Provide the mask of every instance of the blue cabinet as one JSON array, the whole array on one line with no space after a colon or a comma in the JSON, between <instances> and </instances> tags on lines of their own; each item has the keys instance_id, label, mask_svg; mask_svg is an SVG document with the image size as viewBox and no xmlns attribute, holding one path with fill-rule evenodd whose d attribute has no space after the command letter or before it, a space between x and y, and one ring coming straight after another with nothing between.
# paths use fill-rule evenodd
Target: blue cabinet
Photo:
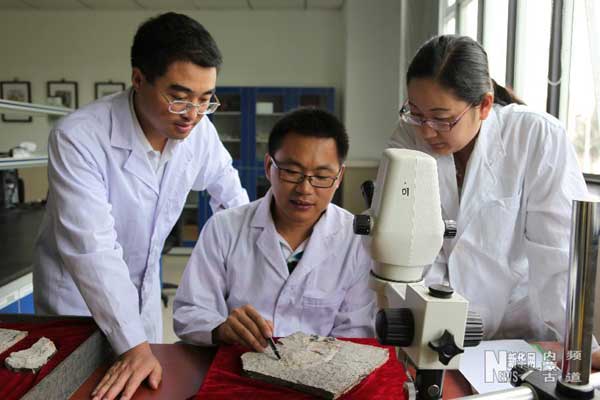
<instances>
[{"instance_id":1,"label":"blue cabinet","mask_svg":"<svg viewBox=\"0 0 600 400\"><path fill-rule=\"evenodd\" d=\"M264 156L268 149L268 136L275 122L288 111L301 106L311 106L325 109L334 112L334 88L308 87L219 87L216 92L222 107L210 117L218 132L222 141L234 160L234 166L239 171L241 181L251 200L262 197L269 188L269 183L264 175ZM205 192L191 192L179 222L179 244L185 246L193 246L204 223L212 214L209 204L209 195Z\"/></svg>"},{"instance_id":2,"label":"blue cabinet","mask_svg":"<svg viewBox=\"0 0 600 400\"><path fill-rule=\"evenodd\" d=\"M34 314L34 309L33 294L29 292L29 294L19 299L17 299L1 309L0 310L0 314Z\"/></svg>"}]
</instances>

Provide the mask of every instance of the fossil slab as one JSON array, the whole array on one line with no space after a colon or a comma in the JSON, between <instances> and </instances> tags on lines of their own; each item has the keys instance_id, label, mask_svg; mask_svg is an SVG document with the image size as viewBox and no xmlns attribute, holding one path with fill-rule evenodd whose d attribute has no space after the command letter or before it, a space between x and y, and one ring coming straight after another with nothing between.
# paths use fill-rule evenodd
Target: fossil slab
<instances>
[{"instance_id":1,"label":"fossil slab","mask_svg":"<svg viewBox=\"0 0 600 400\"><path fill-rule=\"evenodd\" d=\"M28 371L35 372L41 368L55 354L57 350L53 342L47 338L43 337L30 347L27 349L11 353L9 357L6 358L5 365L10 369L16 371Z\"/></svg>"},{"instance_id":2,"label":"fossil slab","mask_svg":"<svg viewBox=\"0 0 600 400\"><path fill-rule=\"evenodd\" d=\"M2 353L14 345L27 336L28 332L24 331L15 330L9 329L4 329L0 328L0 353Z\"/></svg>"},{"instance_id":3,"label":"fossil slab","mask_svg":"<svg viewBox=\"0 0 600 400\"><path fill-rule=\"evenodd\" d=\"M279 360L271 349L267 348L263 353L249 352L242 355L243 370L248 376L269 382L289 387L327 399L335 399L351 389L359 383L372 372L387 361L389 356L387 349L324 337L297 332L280 340L276 346L282 358Z\"/></svg>"}]
</instances>

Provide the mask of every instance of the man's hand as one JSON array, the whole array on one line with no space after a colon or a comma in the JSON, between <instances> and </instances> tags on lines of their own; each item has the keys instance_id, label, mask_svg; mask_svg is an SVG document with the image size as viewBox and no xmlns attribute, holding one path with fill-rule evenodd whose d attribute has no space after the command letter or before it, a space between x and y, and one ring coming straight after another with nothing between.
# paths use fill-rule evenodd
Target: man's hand
<instances>
[{"instance_id":1,"label":"man's hand","mask_svg":"<svg viewBox=\"0 0 600 400\"><path fill-rule=\"evenodd\" d=\"M258 352L264 351L268 344L265 338L270 338L273 334L273 323L262 318L258 311L250 305L246 305L239 308L233 309L225 322L218 326L213 332L214 339L218 342L222 342L231 344L236 343L252 349Z\"/></svg>"},{"instance_id":2,"label":"man's hand","mask_svg":"<svg viewBox=\"0 0 600 400\"><path fill-rule=\"evenodd\" d=\"M123 393L120 399L130 399L144 379L148 378L149 386L153 389L157 389L162 378L162 368L157 360L152 353L148 342L144 342L123 353L120 357L110 368L96 387L92 393L93 400L107 399L110 400L115 399L123 390Z\"/></svg>"}]
</instances>

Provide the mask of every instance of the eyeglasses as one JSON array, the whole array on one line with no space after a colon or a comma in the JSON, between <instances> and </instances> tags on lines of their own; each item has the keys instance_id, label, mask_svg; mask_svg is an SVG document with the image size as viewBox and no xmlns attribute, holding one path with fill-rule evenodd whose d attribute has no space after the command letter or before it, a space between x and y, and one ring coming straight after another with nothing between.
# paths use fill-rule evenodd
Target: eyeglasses
<instances>
[{"instance_id":1,"label":"eyeglasses","mask_svg":"<svg viewBox=\"0 0 600 400\"><path fill-rule=\"evenodd\" d=\"M471 104L456 118L452 122L448 122L429 119L423 118L412 114L408 105L408 99L402 107L399 112L401 120L409 124L417 126L421 126L426 125L432 129L438 132L449 132L457 124L466 113L470 109L474 106Z\"/></svg>"},{"instance_id":2,"label":"eyeglasses","mask_svg":"<svg viewBox=\"0 0 600 400\"><path fill-rule=\"evenodd\" d=\"M176 114L184 114L188 113L191 109L196 109L196 113L201 115L205 115L214 113L220 105L220 103L216 94L213 94L215 101L214 102L208 101L200 103L193 103L188 101L182 100L170 100L166 94L162 93L161 94L163 97L169 104L169 112Z\"/></svg>"},{"instance_id":3,"label":"eyeglasses","mask_svg":"<svg viewBox=\"0 0 600 400\"><path fill-rule=\"evenodd\" d=\"M330 176L308 175L304 174L301 172L283 168L279 167L276 162L274 158L270 158L274 167L278 170L279 175L279 179L285 182L298 184L302 183L306 179L314 188L331 188L339 177L342 169L342 166L334 178Z\"/></svg>"}]
</instances>

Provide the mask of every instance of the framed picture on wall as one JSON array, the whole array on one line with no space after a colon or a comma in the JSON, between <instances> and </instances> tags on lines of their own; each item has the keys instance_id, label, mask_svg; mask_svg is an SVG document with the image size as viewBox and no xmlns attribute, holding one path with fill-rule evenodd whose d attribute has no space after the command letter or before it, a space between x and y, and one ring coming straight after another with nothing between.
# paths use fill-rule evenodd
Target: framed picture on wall
<instances>
[{"instance_id":1,"label":"framed picture on wall","mask_svg":"<svg viewBox=\"0 0 600 400\"><path fill-rule=\"evenodd\" d=\"M126 86L124 82L114 82L110 80L105 82L96 82L94 86L95 100L124 90Z\"/></svg>"},{"instance_id":2,"label":"framed picture on wall","mask_svg":"<svg viewBox=\"0 0 600 400\"><path fill-rule=\"evenodd\" d=\"M16 79L12 81L0 81L0 98L7 100L31 103L31 86L29 81L20 81ZM0 119L4 122L21 122L28 123L32 122L32 116L29 116L17 113L3 113Z\"/></svg>"},{"instance_id":3,"label":"framed picture on wall","mask_svg":"<svg viewBox=\"0 0 600 400\"><path fill-rule=\"evenodd\" d=\"M67 81L63 79L59 81L47 81L47 97L57 97L61 98L63 107L74 109L78 108L78 86L77 82L73 81Z\"/></svg>"}]
</instances>

